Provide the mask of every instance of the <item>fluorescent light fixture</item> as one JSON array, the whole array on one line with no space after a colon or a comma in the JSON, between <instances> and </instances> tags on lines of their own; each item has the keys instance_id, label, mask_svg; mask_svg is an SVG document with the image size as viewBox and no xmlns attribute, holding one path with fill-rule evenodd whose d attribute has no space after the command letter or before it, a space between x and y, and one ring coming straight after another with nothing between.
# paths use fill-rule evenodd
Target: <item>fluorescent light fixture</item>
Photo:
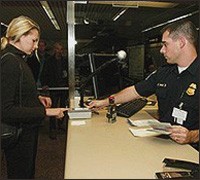
<instances>
[{"instance_id":1,"label":"fluorescent light fixture","mask_svg":"<svg viewBox=\"0 0 200 180\"><path fill-rule=\"evenodd\" d=\"M51 22L57 30L60 30L60 27L51 9L49 6L47 1L40 1L40 3L42 6L42 7L48 16Z\"/></svg>"},{"instance_id":2,"label":"fluorescent light fixture","mask_svg":"<svg viewBox=\"0 0 200 180\"><path fill-rule=\"evenodd\" d=\"M179 20L189 17L195 14L199 13L198 9L197 11L195 11L191 13L178 17L165 22L154 26L146 29L141 32L146 32L151 30L165 25Z\"/></svg>"},{"instance_id":3,"label":"fluorescent light fixture","mask_svg":"<svg viewBox=\"0 0 200 180\"><path fill-rule=\"evenodd\" d=\"M74 1L75 4L87 4L87 1Z\"/></svg>"},{"instance_id":4,"label":"fluorescent light fixture","mask_svg":"<svg viewBox=\"0 0 200 180\"><path fill-rule=\"evenodd\" d=\"M179 3L167 2L162 2L146 1L89 1L89 3L98 4L111 4L118 7L126 7L133 8L138 6L139 7L146 7L163 8L168 8L176 6Z\"/></svg>"},{"instance_id":5,"label":"fluorescent light fixture","mask_svg":"<svg viewBox=\"0 0 200 180\"><path fill-rule=\"evenodd\" d=\"M140 6L138 4L134 5L130 5L120 4L112 4L113 7L119 7L123 8L121 7L128 8L138 8Z\"/></svg>"},{"instance_id":6,"label":"fluorescent light fixture","mask_svg":"<svg viewBox=\"0 0 200 180\"><path fill-rule=\"evenodd\" d=\"M113 17L113 21L115 21L125 13L125 11L129 8L124 8L126 9L123 9Z\"/></svg>"}]
</instances>

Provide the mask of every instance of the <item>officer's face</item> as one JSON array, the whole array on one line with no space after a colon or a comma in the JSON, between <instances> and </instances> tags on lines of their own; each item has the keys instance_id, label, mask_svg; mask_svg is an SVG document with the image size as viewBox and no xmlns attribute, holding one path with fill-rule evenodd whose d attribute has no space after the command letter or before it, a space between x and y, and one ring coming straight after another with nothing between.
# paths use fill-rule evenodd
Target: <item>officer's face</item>
<instances>
[{"instance_id":1,"label":"officer's face","mask_svg":"<svg viewBox=\"0 0 200 180\"><path fill-rule=\"evenodd\" d=\"M167 31L166 30L163 34L162 39L162 47L160 51L160 53L162 53L166 59L167 61L167 63L174 64L178 62L179 52L179 45L177 40L173 39L169 36L169 32Z\"/></svg>"}]
</instances>

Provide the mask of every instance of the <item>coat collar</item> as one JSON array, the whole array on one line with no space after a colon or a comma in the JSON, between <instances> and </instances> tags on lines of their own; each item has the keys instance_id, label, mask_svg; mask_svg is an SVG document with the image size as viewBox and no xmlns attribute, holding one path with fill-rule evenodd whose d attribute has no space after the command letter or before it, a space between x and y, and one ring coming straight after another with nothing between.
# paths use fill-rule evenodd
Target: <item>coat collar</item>
<instances>
[{"instance_id":1,"label":"coat collar","mask_svg":"<svg viewBox=\"0 0 200 180\"><path fill-rule=\"evenodd\" d=\"M3 54L7 52L11 52L20 57L26 61L26 60L28 56L28 55L22 51L18 49L14 46L10 44L9 43L3 52Z\"/></svg>"}]
</instances>

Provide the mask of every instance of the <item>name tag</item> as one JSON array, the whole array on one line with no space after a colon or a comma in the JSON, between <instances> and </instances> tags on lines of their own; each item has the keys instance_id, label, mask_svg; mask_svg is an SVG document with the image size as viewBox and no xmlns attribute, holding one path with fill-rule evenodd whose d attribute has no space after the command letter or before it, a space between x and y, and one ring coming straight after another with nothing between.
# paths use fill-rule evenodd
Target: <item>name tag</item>
<instances>
[{"instance_id":1,"label":"name tag","mask_svg":"<svg viewBox=\"0 0 200 180\"><path fill-rule=\"evenodd\" d=\"M174 107L173 109L172 116L176 119L177 123L181 124L182 126L183 122L184 121L185 121L187 117L188 112Z\"/></svg>"},{"instance_id":2,"label":"name tag","mask_svg":"<svg viewBox=\"0 0 200 180\"><path fill-rule=\"evenodd\" d=\"M157 83L157 87L166 87L168 85L165 83Z\"/></svg>"}]
</instances>

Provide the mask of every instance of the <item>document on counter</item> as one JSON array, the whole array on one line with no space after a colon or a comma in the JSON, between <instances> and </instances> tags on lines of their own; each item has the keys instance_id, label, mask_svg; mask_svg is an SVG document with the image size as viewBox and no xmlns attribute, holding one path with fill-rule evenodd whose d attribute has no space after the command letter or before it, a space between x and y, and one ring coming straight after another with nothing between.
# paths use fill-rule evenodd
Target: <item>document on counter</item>
<instances>
[{"instance_id":1,"label":"document on counter","mask_svg":"<svg viewBox=\"0 0 200 180\"><path fill-rule=\"evenodd\" d=\"M168 127L169 129L171 126L171 124L170 123L162 122L161 122L156 119L148 119L136 120L132 120L128 118L127 121L128 119L128 121L132 126L141 127L149 126L153 128L154 129L158 130L162 130L166 131Z\"/></svg>"},{"instance_id":2,"label":"document on counter","mask_svg":"<svg viewBox=\"0 0 200 180\"><path fill-rule=\"evenodd\" d=\"M127 119L129 123L133 126L139 127L150 126L150 124L160 123L159 122L157 119L148 119L136 120L132 120L128 118L129 119Z\"/></svg>"},{"instance_id":3,"label":"document on counter","mask_svg":"<svg viewBox=\"0 0 200 180\"><path fill-rule=\"evenodd\" d=\"M171 127L171 124L170 123L162 122L158 122L160 121L156 122L149 122L149 126L150 126L154 129L152 130L161 131L165 131L167 133L168 132L167 129Z\"/></svg>"},{"instance_id":4,"label":"document on counter","mask_svg":"<svg viewBox=\"0 0 200 180\"><path fill-rule=\"evenodd\" d=\"M127 119L129 123L133 126L135 126L135 128L130 128L129 129L134 136L142 137L151 136L155 136L163 134L165 135L169 135L171 133L167 131L168 130L166 129L171 127L171 124L169 123L161 122L156 119L151 119L135 120ZM138 128L137 130L136 128L137 126Z\"/></svg>"},{"instance_id":5,"label":"document on counter","mask_svg":"<svg viewBox=\"0 0 200 180\"><path fill-rule=\"evenodd\" d=\"M156 136L161 135L161 133L153 131L151 131L151 129L153 130L153 128L146 128L137 129L129 128L130 132L135 136L137 137L141 137Z\"/></svg>"}]
</instances>

